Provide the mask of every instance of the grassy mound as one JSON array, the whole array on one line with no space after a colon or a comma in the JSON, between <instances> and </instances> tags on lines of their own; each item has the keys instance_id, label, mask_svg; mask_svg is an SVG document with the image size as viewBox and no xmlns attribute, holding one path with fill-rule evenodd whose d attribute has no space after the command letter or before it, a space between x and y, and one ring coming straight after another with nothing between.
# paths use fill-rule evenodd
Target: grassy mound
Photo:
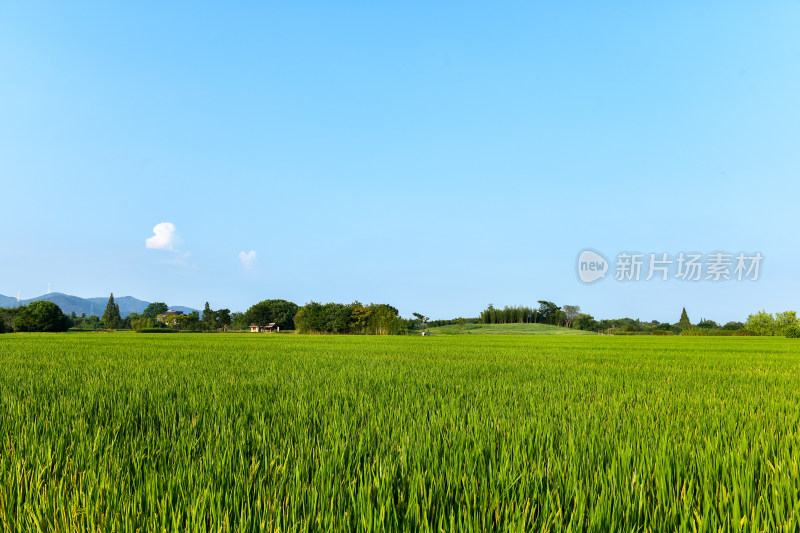
<instances>
[{"instance_id":1,"label":"grassy mound","mask_svg":"<svg viewBox=\"0 0 800 533\"><path fill-rule=\"evenodd\" d=\"M452 325L429 328L432 335L449 335L470 334L493 335L596 335L596 333L587 331L542 324L467 324L463 325Z\"/></svg>"}]
</instances>

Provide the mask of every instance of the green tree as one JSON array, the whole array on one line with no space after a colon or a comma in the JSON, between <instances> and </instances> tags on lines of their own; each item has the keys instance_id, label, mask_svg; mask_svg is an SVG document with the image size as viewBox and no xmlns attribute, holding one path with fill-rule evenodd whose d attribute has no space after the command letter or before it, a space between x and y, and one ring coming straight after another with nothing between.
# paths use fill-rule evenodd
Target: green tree
<instances>
[{"instance_id":1,"label":"green tree","mask_svg":"<svg viewBox=\"0 0 800 533\"><path fill-rule=\"evenodd\" d=\"M299 308L295 303L279 299L265 300L250 307L245 314L247 324L265 325L270 323L274 323L283 330L290 330L295 329L294 318Z\"/></svg>"},{"instance_id":2,"label":"green tree","mask_svg":"<svg viewBox=\"0 0 800 533\"><path fill-rule=\"evenodd\" d=\"M412 322L414 329L420 329L424 330L429 319L430 318L421 314L415 312L411 314L414 316L414 320Z\"/></svg>"},{"instance_id":3,"label":"green tree","mask_svg":"<svg viewBox=\"0 0 800 533\"><path fill-rule=\"evenodd\" d=\"M566 319L565 322L565 327L571 327L574 320L581 314L581 310L580 306L574 305L565 305L561 307Z\"/></svg>"},{"instance_id":4,"label":"green tree","mask_svg":"<svg viewBox=\"0 0 800 533\"><path fill-rule=\"evenodd\" d=\"M118 304L115 303L113 293L111 293L104 313L101 318L101 319L105 327L109 329L116 329L120 322L121 318Z\"/></svg>"},{"instance_id":5,"label":"green tree","mask_svg":"<svg viewBox=\"0 0 800 533\"><path fill-rule=\"evenodd\" d=\"M60 332L67 331L70 325L69 317L65 315L56 304L48 301L37 301L31 303L20 311L16 316L14 322L14 328L16 331L39 332Z\"/></svg>"},{"instance_id":6,"label":"green tree","mask_svg":"<svg viewBox=\"0 0 800 533\"><path fill-rule=\"evenodd\" d=\"M588 331L596 331L598 328L598 322L594 318L594 317L588 314L579 314L572 323L572 328Z\"/></svg>"},{"instance_id":7,"label":"green tree","mask_svg":"<svg viewBox=\"0 0 800 533\"><path fill-rule=\"evenodd\" d=\"M745 328L744 324L740 322L730 321L724 325L722 329L725 330L733 331L737 330L741 330Z\"/></svg>"},{"instance_id":8,"label":"green tree","mask_svg":"<svg viewBox=\"0 0 800 533\"><path fill-rule=\"evenodd\" d=\"M788 329L798 325L800 322L795 311L786 311L775 314L775 324L776 334L784 335Z\"/></svg>"},{"instance_id":9,"label":"green tree","mask_svg":"<svg viewBox=\"0 0 800 533\"><path fill-rule=\"evenodd\" d=\"M692 326L690 320L686 311L685 306L682 311L681 316L677 325L681 330L691 328Z\"/></svg>"},{"instance_id":10,"label":"green tree","mask_svg":"<svg viewBox=\"0 0 800 533\"><path fill-rule=\"evenodd\" d=\"M33 317L26 307L18 312L14 318L13 323L13 329L18 332L29 332L36 331L35 326L35 322Z\"/></svg>"},{"instance_id":11,"label":"green tree","mask_svg":"<svg viewBox=\"0 0 800 533\"><path fill-rule=\"evenodd\" d=\"M141 315L142 318L148 318L154 320L157 316L165 313L169 309L166 303L162 302L153 302L148 305L144 310Z\"/></svg>"},{"instance_id":12,"label":"green tree","mask_svg":"<svg viewBox=\"0 0 800 533\"><path fill-rule=\"evenodd\" d=\"M774 336L777 330L775 318L770 314L763 310L757 313L749 315L745 325L745 329L757 335L766 336Z\"/></svg>"},{"instance_id":13,"label":"green tree","mask_svg":"<svg viewBox=\"0 0 800 533\"><path fill-rule=\"evenodd\" d=\"M231 324L232 320L231 314L229 309L221 309L216 312L215 318L215 322L214 327L217 329L223 329L225 332Z\"/></svg>"},{"instance_id":14,"label":"green tree","mask_svg":"<svg viewBox=\"0 0 800 533\"><path fill-rule=\"evenodd\" d=\"M233 312L230 316L231 321L230 324L232 329L237 330L244 330L248 328L249 322L247 322L247 318L244 313L240 312Z\"/></svg>"},{"instance_id":15,"label":"green tree","mask_svg":"<svg viewBox=\"0 0 800 533\"><path fill-rule=\"evenodd\" d=\"M14 323L16 316L25 308L17 307L11 308L4 308L0 309L0 333L10 333L14 331Z\"/></svg>"},{"instance_id":16,"label":"green tree","mask_svg":"<svg viewBox=\"0 0 800 533\"><path fill-rule=\"evenodd\" d=\"M210 308L209 302L206 302L204 308L201 321L205 330L210 331L214 329L216 318L216 312Z\"/></svg>"},{"instance_id":17,"label":"green tree","mask_svg":"<svg viewBox=\"0 0 800 533\"><path fill-rule=\"evenodd\" d=\"M372 310L370 306L365 306L356 300L351 306L351 315L350 332L356 334L366 334L370 319Z\"/></svg>"},{"instance_id":18,"label":"green tree","mask_svg":"<svg viewBox=\"0 0 800 533\"><path fill-rule=\"evenodd\" d=\"M557 325L564 316L564 314L556 304L552 302L540 300L538 302L540 305L538 312L538 322L553 325Z\"/></svg>"},{"instance_id":19,"label":"green tree","mask_svg":"<svg viewBox=\"0 0 800 533\"><path fill-rule=\"evenodd\" d=\"M153 319L140 317L131 320L131 328L137 331L144 329L155 328L155 323Z\"/></svg>"}]
</instances>

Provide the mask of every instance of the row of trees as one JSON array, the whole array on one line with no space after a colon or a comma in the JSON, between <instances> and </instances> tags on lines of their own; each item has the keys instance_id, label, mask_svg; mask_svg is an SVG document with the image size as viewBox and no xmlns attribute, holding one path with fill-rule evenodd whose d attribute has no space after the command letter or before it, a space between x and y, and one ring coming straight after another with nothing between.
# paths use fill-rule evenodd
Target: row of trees
<instances>
[{"instance_id":1,"label":"row of trees","mask_svg":"<svg viewBox=\"0 0 800 533\"><path fill-rule=\"evenodd\" d=\"M206 301L202 315L197 311L193 311L187 314L167 315L168 307L165 302L153 302L141 314L131 313L129 317L131 328L137 331L142 331L155 328L163 328L167 327L181 331L226 331L232 325L233 317L229 309L213 310Z\"/></svg>"},{"instance_id":2,"label":"row of trees","mask_svg":"<svg viewBox=\"0 0 800 533\"><path fill-rule=\"evenodd\" d=\"M572 325L575 328L590 331L600 331L610 333L663 333L678 334L686 330L697 330L736 331L745 329L745 324L738 322L728 322L723 326L711 320L703 319L695 325L691 322L684 307L678 322L674 324L656 321L644 322L638 319L624 318L596 320L591 314L581 314L576 317Z\"/></svg>"},{"instance_id":3,"label":"row of trees","mask_svg":"<svg viewBox=\"0 0 800 533\"><path fill-rule=\"evenodd\" d=\"M645 322L629 318L596 320L593 316L581 312L580 306L567 305L560 307L551 301L539 300L539 308L509 306L499 309L490 304L477 319L459 319L429 322L429 318L415 312L413 319L403 319L396 308L386 304L362 304L356 301L350 304L311 302L301 307L291 301L276 299L262 301L252 306L244 313L231 313L229 309L213 310L206 301L202 315L197 310L188 314L167 315L168 307L164 302L152 302L141 314L133 313L123 319L111 293L103 316L66 316L56 304L46 301L33 302L27 306L0 309L0 332L59 332L74 327L81 329L113 329L129 327L139 331L151 328L168 327L183 331L209 331L246 330L251 323L261 326L273 323L285 331L295 329L301 333L372 334L378 335L395 334L453 323L463 324L474 322L488 324L537 323L576 328L580 330L631 333L658 333L679 334L684 331L744 331L757 335L800 337L800 320L794 311L771 314L764 311L749 315L746 323L732 322L721 325L711 320L704 319L693 325L684 307L678 323Z\"/></svg>"},{"instance_id":4,"label":"row of trees","mask_svg":"<svg viewBox=\"0 0 800 533\"><path fill-rule=\"evenodd\" d=\"M561 307L550 301L538 300L539 308L534 308L523 306L506 306L501 309L494 308L493 304L489 304L486 310L481 312L479 322L485 324L515 324L536 323L570 327L580 313L580 306L566 305Z\"/></svg>"},{"instance_id":5,"label":"row of trees","mask_svg":"<svg viewBox=\"0 0 800 533\"><path fill-rule=\"evenodd\" d=\"M762 311L749 315L745 327L749 331L757 335L770 336L774 336L778 335L793 338L800 338L800 321L795 311L786 311L773 314Z\"/></svg>"},{"instance_id":6,"label":"row of trees","mask_svg":"<svg viewBox=\"0 0 800 533\"><path fill-rule=\"evenodd\" d=\"M374 304L364 305L357 301L350 304L330 303L323 304L313 301L298 309L294 319L295 329L301 333L359 334L370 335L389 335L405 333L414 326L414 321L406 320L401 318L397 309L387 304Z\"/></svg>"}]
</instances>

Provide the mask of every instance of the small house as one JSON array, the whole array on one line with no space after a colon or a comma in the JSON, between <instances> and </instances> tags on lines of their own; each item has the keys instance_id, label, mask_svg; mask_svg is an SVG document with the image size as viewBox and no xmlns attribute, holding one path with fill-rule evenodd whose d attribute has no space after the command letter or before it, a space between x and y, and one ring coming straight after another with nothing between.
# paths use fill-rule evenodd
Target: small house
<instances>
[{"instance_id":1,"label":"small house","mask_svg":"<svg viewBox=\"0 0 800 533\"><path fill-rule=\"evenodd\" d=\"M279 331L279 327L274 323L270 323L265 325L250 324L250 331L254 333L271 332L275 331Z\"/></svg>"}]
</instances>

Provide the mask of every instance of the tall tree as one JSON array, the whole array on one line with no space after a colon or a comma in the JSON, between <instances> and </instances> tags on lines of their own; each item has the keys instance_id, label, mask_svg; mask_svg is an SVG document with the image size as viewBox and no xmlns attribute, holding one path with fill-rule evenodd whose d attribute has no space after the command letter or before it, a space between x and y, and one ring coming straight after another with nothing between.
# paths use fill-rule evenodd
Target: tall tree
<instances>
[{"instance_id":1,"label":"tall tree","mask_svg":"<svg viewBox=\"0 0 800 533\"><path fill-rule=\"evenodd\" d=\"M111 329L116 329L120 322L121 318L118 304L115 303L113 293L111 293L104 313L101 318L106 328Z\"/></svg>"},{"instance_id":2,"label":"tall tree","mask_svg":"<svg viewBox=\"0 0 800 533\"><path fill-rule=\"evenodd\" d=\"M691 328L692 325L689 318L685 308L685 306L682 311L682 312L678 325L681 329L686 329Z\"/></svg>"},{"instance_id":3,"label":"tall tree","mask_svg":"<svg viewBox=\"0 0 800 533\"><path fill-rule=\"evenodd\" d=\"M424 330L426 327L429 317L422 315L424 314L414 312L412 314L415 318L416 325L422 329Z\"/></svg>"},{"instance_id":4,"label":"tall tree","mask_svg":"<svg viewBox=\"0 0 800 533\"><path fill-rule=\"evenodd\" d=\"M209 302L206 302L204 308L202 316L202 320L203 328L210 331L214 328L216 317L216 312L210 308Z\"/></svg>"},{"instance_id":5,"label":"tall tree","mask_svg":"<svg viewBox=\"0 0 800 533\"><path fill-rule=\"evenodd\" d=\"M563 305L562 309L566 317L566 327L572 327L573 321L581 314L581 310L580 306L574 305Z\"/></svg>"},{"instance_id":6,"label":"tall tree","mask_svg":"<svg viewBox=\"0 0 800 533\"><path fill-rule=\"evenodd\" d=\"M559 307L555 303L547 301L539 300L538 302L540 305L538 312L539 321L546 324L556 325L557 324L562 313Z\"/></svg>"},{"instance_id":7,"label":"tall tree","mask_svg":"<svg viewBox=\"0 0 800 533\"><path fill-rule=\"evenodd\" d=\"M226 332L229 325L230 326L232 322L231 314L229 309L221 309L216 312L215 321L215 328L222 329Z\"/></svg>"}]
</instances>

